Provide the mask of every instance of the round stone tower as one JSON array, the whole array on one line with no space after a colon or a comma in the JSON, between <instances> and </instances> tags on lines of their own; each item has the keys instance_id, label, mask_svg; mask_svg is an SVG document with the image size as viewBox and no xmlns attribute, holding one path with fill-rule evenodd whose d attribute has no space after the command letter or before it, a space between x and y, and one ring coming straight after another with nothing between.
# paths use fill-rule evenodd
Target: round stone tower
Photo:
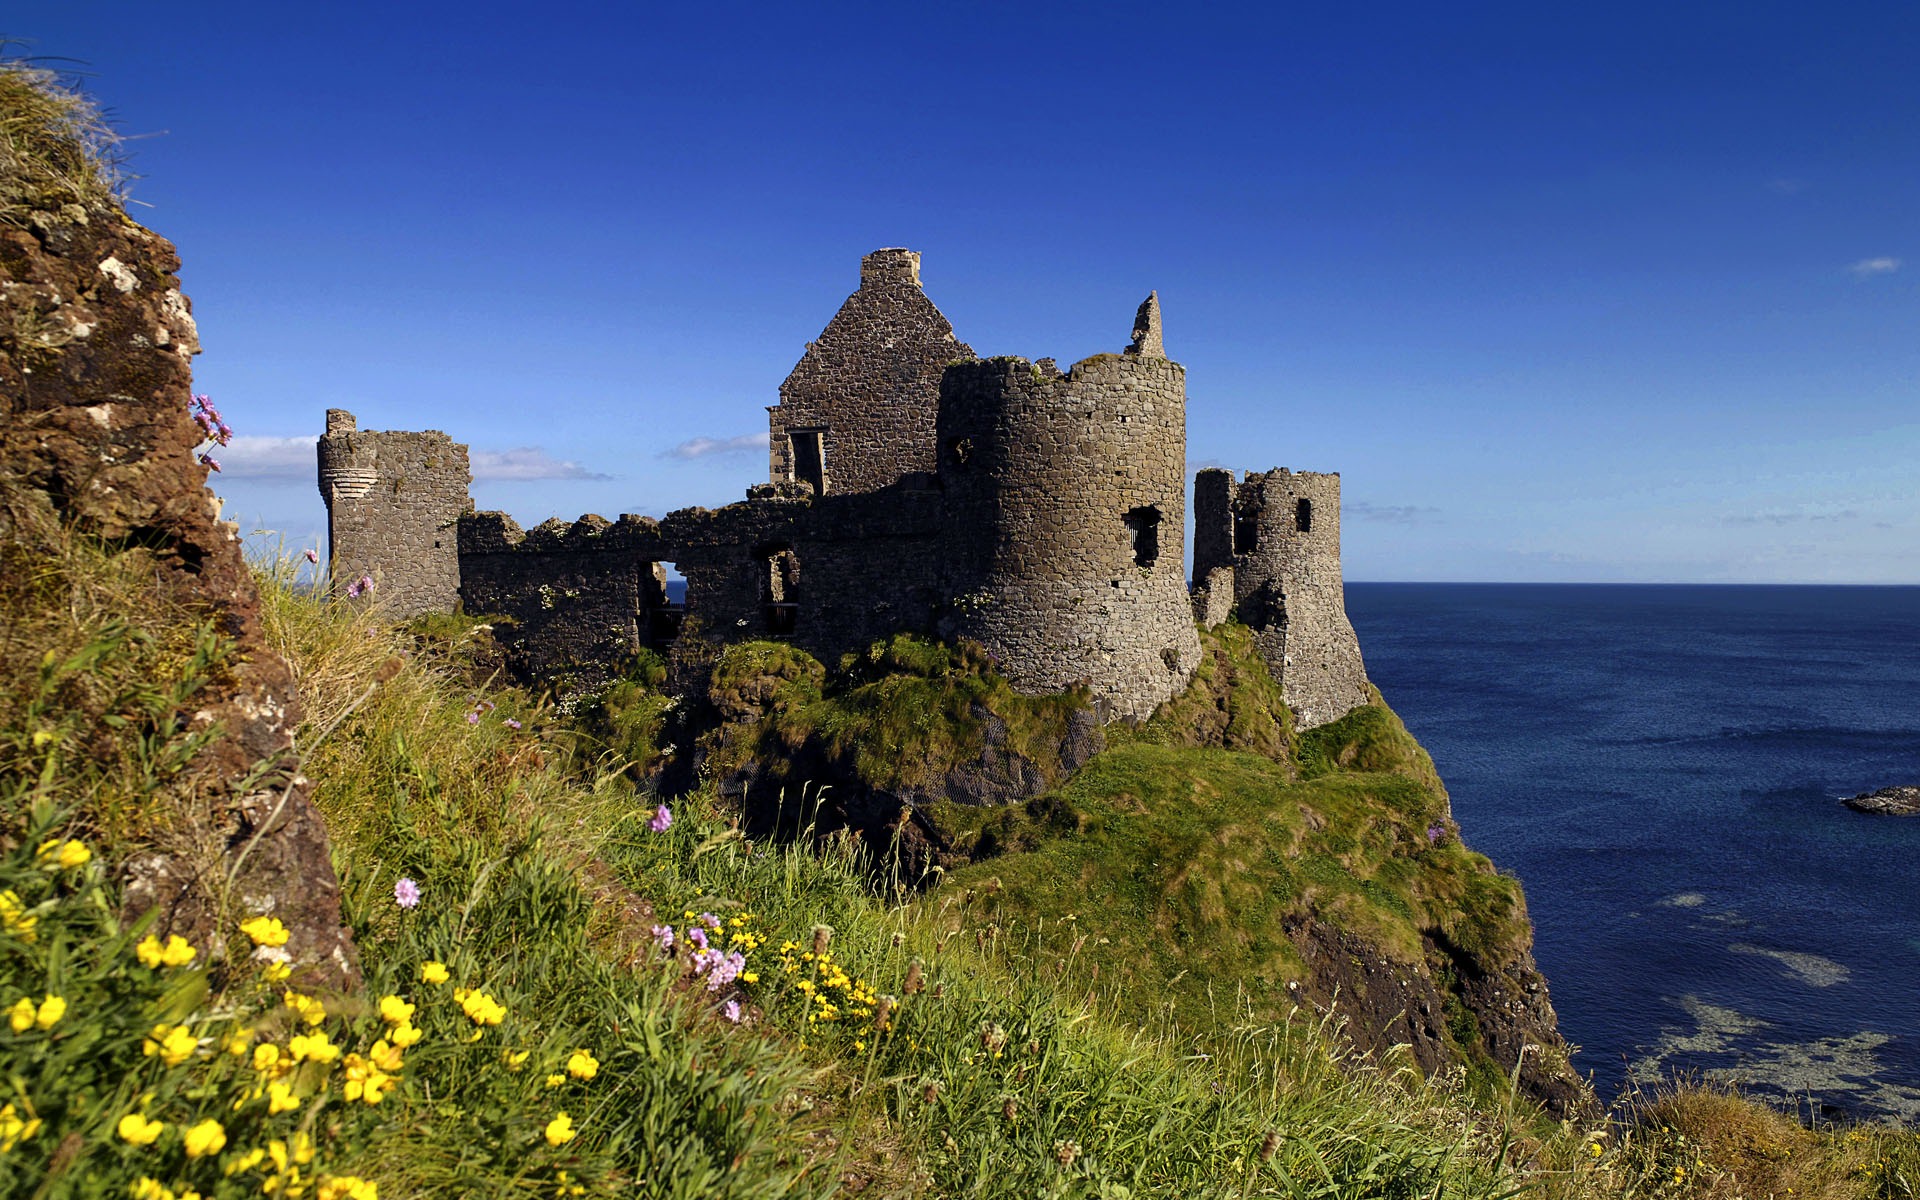
<instances>
[{"instance_id":1,"label":"round stone tower","mask_svg":"<svg viewBox=\"0 0 1920 1200\"><path fill-rule=\"evenodd\" d=\"M1184 568L1185 488L1184 370L1137 341L1133 352L1087 358L1062 375L1048 361L1002 358L953 364L943 375L937 430L940 478L945 491L950 615L943 633L981 641L1022 691L1057 691L1084 681L1107 718L1143 719L1186 684L1201 655L1186 593Z\"/></svg>"}]
</instances>

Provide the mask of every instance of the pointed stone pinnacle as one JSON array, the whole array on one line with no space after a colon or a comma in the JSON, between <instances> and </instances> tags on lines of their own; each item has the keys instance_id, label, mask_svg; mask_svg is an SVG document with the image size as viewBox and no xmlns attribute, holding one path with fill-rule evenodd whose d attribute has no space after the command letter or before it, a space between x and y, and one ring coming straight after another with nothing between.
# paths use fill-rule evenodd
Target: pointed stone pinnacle
<instances>
[{"instance_id":1,"label":"pointed stone pinnacle","mask_svg":"<svg viewBox=\"0 0 1920 1200\"><path fill-rule=\"evenodd\" d=\"M1162 358L1166 357L1163 341L1162 319L1156 292L1151 292L1137 311L1132 336L1132 342L1124 352L1129 355Z\"/></svg>"}]
</instances>

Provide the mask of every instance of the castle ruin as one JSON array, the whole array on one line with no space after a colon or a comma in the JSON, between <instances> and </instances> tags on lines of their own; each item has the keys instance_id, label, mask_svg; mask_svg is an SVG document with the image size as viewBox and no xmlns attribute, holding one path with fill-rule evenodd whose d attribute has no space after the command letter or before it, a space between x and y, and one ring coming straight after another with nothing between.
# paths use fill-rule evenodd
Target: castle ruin
<instances>
[{"instance_id":1,"label":"castle ruin","mask_svg":"<svg viewBox=\"0 0 1920 1200\"><path fill-rule=\"evenodd\" d=\"M1202 654L1196 630L1240 614L1305 728L1336 719L1369 699L1364 667L1341 595L1338 475L1202 471L1195 482L1195 586L1186 578L1185 370L1166 357L1157 295L1141 305L1125 352L1088 357L1062 372L1051 359L977 358L920 288L918 253L893 247L864 257L859 286L806 351L769 408L769 479L723 509L547 522L525 531L505 513L471 511L466 451L444 433L359 432L351 414L330 410L318 453L335 582L373 577L375 600L398 617L455 608L512 618L500 632L512 667L526 682L597 683L643 648L666 655L674 681L694 681L727 643L767 638L789 641L828 663L901 631L981 643L1017 689L1037 694L1085 684L1104 719L1141 720L1186 686ZM666 564L686 578L684 601L668 598Z\"/></svg>"}]
</instances>

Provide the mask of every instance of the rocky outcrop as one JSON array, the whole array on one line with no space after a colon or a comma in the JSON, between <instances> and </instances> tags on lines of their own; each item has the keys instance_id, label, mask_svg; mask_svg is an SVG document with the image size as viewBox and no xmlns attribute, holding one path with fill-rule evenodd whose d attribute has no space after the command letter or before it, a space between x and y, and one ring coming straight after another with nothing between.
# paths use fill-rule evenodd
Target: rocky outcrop
<instances>
[{"instance_id":1,"label":"rocky outcrop","mask_svg":"<svg viewBox=\"0 0 1920 1200\"><path fill-rule=\"evenodd\" d=\"M1920 815L1920 786L1897 785L1854 796L1843 801L1844 805L1858 812L1882 815Z\"/></svg>"},{"instance_id":2,"label":"rocky outcrop","mask_svg":"<svg viewBox=\"0 0 1920 1200\"><path fill-rule=\"evenodd\" d=\"M32 561L53 532L151 559L153 586L164 605L214 622L230 648L180 716L206 740L161 795L183 811L146 814L152 849L123 865L126 904L133 913L159 910L158 932L180 932L200 946L224 941L236 917L271 912L292 931L287 948L315 986L343 986L357 977L355 948L341 922L338 887L322 822L292 744L299 713L289 669L263 642L257 594L234 528L218 519L218 502L206 486L208 470L194 455L202 432L189 417L192 356L200 351L197 330L176 275L179 264L173 245L130 220L114 203L94 202L32 212L0 232L0 537L13 561Z\"/></svg>"}]
</instances>

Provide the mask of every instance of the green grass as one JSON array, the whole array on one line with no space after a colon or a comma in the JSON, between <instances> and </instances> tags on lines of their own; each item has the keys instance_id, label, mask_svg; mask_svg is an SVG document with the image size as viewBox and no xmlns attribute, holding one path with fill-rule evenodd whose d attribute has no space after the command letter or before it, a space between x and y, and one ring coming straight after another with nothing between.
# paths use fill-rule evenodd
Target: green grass
<instances>
[{"instance_id":1,"label":"green grass","mask_svg":"<svg viewBox=\"0 0 1920 1200\"><path fill-rule=\"evenodd\" d=\"M37 214L43 219L75 203L96 215L117 198L122 184L117 150L120 140L90 98L65 84L57 74L21 59L0 59L0 224L24 228Z\"/></svg>"}]
</instances>

